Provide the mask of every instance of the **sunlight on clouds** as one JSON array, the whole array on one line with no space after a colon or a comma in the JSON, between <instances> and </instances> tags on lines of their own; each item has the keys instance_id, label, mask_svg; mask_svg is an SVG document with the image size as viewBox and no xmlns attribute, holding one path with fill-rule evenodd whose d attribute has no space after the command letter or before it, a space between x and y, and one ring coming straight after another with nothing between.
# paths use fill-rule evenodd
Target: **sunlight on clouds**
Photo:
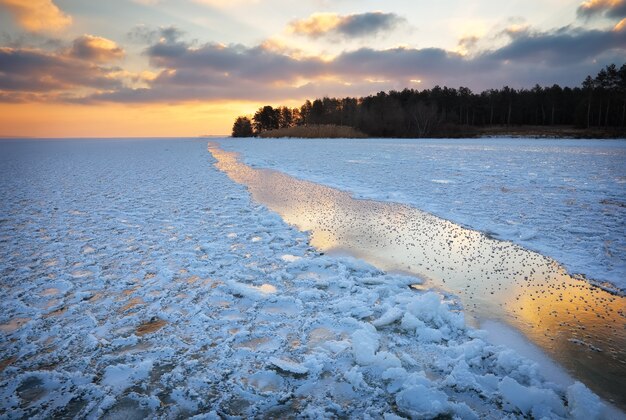
<instances>
[{"instance_id":1,"label":"sunlight on clouds","mask_svg":"<svg viewBox=\"0 0 626 420\"><path fill-rule=\"evenodd\" d=\"M276 37L272 37L263 41L260 46L263 50L287 55L293 58L301 58L306 56L303 50L297 47L295 43L291 45L289 44L288 40L283 39Z\"/></svg>"},{"instance_id":2,"label":"sunlight on clouds","mask_svg":"<svg viewBox=\"0 0 626 420\"><path fill-rule=\"evenodd\" d=\"M259 46L266 51L284 55L295 60L317 59L327 63L332 61L338 54L331 54L317 48L310 48L311 46L307 44L294 42L288 38L282 38L277 36L264 40Z\"/></svg>"},{"instance_id":3,"label":"sunlight on clouds","mask_svg":"<svg viewBox=\"0 0 626 420\"><path fill-rule=\"evenodd\" d=\"M340 24L342 20L340 16L334 13L316 13L305 19L297 20L290 23L288 30L292 33L316 37L320 36L336 28Z\"/></svg>"},{"instance_id":4,"label":"sunlight on clouds","mask_svg":"<svg viewBox=\"0 0 626 420\"><path fill-rule=\"evenodd\" d=\"M138 75L139 80L146 81L152 81L156 79L158 75L157 73L150 71L141 71Z\"/></svg>"},{"instance_id":5,"label":"sunlight on clouds","mask_svg":"<svg viewBox=\"0 0 626 420\"><path fill-rule=\"evenodd\" d=\"M626 18L624 18L618 23L617 23L613 29L613 30L617 32L626 31Z\"/></svg>"},{"instance_id":6,"label":"sunlight on clouds","mask_svg":"<svg viewBox=\"0 0 626 420\"><path fill-rule=\"evenodd\" d=\"M469 35L464 37L459 40L458 45L455 52L463 56L470 54L476 47L476 46L481 39L477 36L473 35Z\"/></svg>"},{"instance_id":7,"label":"sunlight on clouds","mask_svg":"<svg viewBox=\"0 0 626 420\"><path fill-rule=\"evenodd\" d=\"M486 36L492 30L494 23L484 20L475 20L453 18L449 18L447 23L451 33L457 34L458 42L456 48L451 48L452 51L465 56L471 53Z\"/></svg>"},{"instance_id":8,"label":"sunlight on clouds","mask_svg":"<svg viewBox=\"0 0 626 420\"><path fill-rule=\"evenodd\" d=\"M9 10L16 18L18 23L24 28L29 31L36 32L47 32L60 30L72 23L72 18L68 15L64 13L50 0L0 0L0 5Z\"/></svg>"},{"instance_id":9,"label":"sunlight on clouds","mask_svg":"<svg viewBox=\"0 0 626 420\"><path fill-rule=\"evenodd\" d=\"M388 83L391 81L387 79L380 79L370 78L366 78L365 81L369 83L373 83L377 84L384 83Z\"/></svg>"},{"instance_id":10,"label":"sunlight on clouds","mask_svg":"<svg viewBox=\"0 0 626 420\"><path fill-rule=\"evenodd\" d=\"M520 33L524 33L528 31L531 27L529 25L524 23L524 24L519 23L517 24L513 24L507 27L505 31L508 35L513 36Z\"/></svg>"},{"instance_id":11,"label":"sunlight on clouds","mask_svg":"<svg viewBox=\"0 0 626 420\"><path fill-rule=\"evenodd\" d=\"M70 53L72 56L83 59L87 59L101 62L120 59L124 57L125 53L123 49L117 45L114 41L101 37L86 34L74 40Z\"/></svg>"},{"instance_id":12,"label":"sunlight on clouds","mask_svg":"<svg viewBox=\"0 0 626 420\"><path fill-rule=\"evenodd\" d=\"M334 13L316 13L307 18L292 21L287 28L287 31L293 34L302 35L312 38L317 38L330 35L334 38L338 36L345 39L364 38L366 37L371 38L383 32L391 31L402 25L407 23L406 19L394 13L377 12L370 12L341 15Z\"/></svg>"},{"instance_id":13,"label":"sunlight on clouds","mask_svg":"<svg viewBox=\"0 0 626 420\"><path fill-rule=\"evenodd\" d=\"M457 47L449 50L464 57L468 57L486 51L500 48L511 42L514 38L522 36L528 33L533 28L522 18L510 18L505 21L495 23L482 20L466 21L451 20L451 26L460 29L461 35L458 39Z\"/></svg>"},{"instance_id":14,"label":"sunlight on clouds","mask_svg":"<svg viewBox=\"0 0 626 420\"><path fill-rule=\"evenodd\" d=\"M624 4L624 0L589 0L584 2L579 6L578 10L578 14L588 16L600 12L611 9Z\"/></svg>"}]
</instances>

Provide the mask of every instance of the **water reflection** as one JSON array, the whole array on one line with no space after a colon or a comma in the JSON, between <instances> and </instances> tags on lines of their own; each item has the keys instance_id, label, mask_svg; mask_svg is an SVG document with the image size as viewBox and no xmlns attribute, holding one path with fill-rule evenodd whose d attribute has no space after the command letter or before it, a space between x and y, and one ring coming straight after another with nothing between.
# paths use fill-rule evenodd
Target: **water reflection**
<instances>
[{"instance_id":1,"label":"water reflection","mask_svg":"<svg viewBox=\"0 0 626 420\"><path fill-rule=\"evenodd\" d=\"M433 286L452 291L460 297L471 321L480 323L480 319L499 319L518 329L597 393L621 407L626 408L626 329L626 298L613 295L583 280L572 277L554 260L511 243L500 241L405 205L353 199L349 194L327 187L295 179L276 171L254 169L238 161L235 153L222 151L217 145L209 144L209 150L217 160L216 166L235 181L248 187L254 199L280 214L288 223L310 232L312 245L323 251L342 251L363 259L385 270L398 270L415 274L425 279Z\"/></svg>"}]
</instances>

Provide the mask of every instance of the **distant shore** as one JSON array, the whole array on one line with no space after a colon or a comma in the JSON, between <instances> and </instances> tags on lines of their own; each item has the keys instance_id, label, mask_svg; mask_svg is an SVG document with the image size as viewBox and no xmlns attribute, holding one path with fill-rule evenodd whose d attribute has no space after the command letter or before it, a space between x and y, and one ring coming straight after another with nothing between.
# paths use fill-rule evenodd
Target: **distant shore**
<instances>
[{"instance_id":1,"label":"distant shore","mask_svg":"<svg viewBox=\"0 0 626 420\"><path fill-rule=\"evenodd\" d=\"M259 134L259 137L266 138L281 138L285 137L302 138L368 138L368 136L355 128L347 126L331 125L308 125L306 126L297 126L272 130L264 131Z\"/></svg>"},{"instance_id":2,"label":"distant shore","mask_svg":"<svg viewBox=\"0 0 626 420\"><path fill-rule=\"evenodd\" d=\"M599 139L626 139L626 128L590 128L586 129L569 126L531 126L527 125L517 126L494 126L474 127L457 125L445 127L437 137L444 138L486 138L495 137L528 138ZM260 132L259 138L282 138L286 137L297 138L370 138L365 133L348 126L326 125L310 125L306 126L297 126Z\"/></svg>"},{"instance_id":3,"label":"distant shore","mask_svg":"<svg viewBox=\"0 0 626 420\"><path fill-rule=\"evenodd\" d=\"M570 126L488 126L486 127L481 127L477 129L478 133L476 137L513 137L536 138L563 138L586 139L626 139L626 128L578 128Z\"/></svg>"}]
</instances>

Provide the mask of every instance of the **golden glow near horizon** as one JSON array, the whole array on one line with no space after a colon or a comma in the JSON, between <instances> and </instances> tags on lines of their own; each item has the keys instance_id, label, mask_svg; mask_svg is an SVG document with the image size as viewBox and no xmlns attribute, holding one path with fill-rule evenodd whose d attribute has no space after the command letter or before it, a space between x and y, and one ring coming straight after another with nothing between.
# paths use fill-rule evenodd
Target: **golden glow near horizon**
<instances>
[{"instance_id":1,"label":"golden glow near horizon","mask_svg":"<svg viewBox=\"0 0 626 420\"><path fill-rule=\"evenodd\" d=\"M120 137L193 137L203 135L230 135L233 115L247 115L257 108L257 103L237 102L166 105L160 104L138 105L111 104L97 105L45 104L0 104L0 125L4 137Z\"/></svg>"},{"instance_id":2,"label":"golden glow near horizon","mask_svg":"<svg viewBox=\"0 0 626 420\"><path fill-rule=\"evenodd\" d=\"M252 115L262 104L298 106L306 99L368 95L383 90L410 88L426 89L435 85L466 86L478 90L506 85L519 88L542 84L578 85L583 78L626 53L624 0L534 0L513 6L492 0L479 2L449 0L417 7L407 0L380 2L347 0L337 3L314 1L291 2L284 0L237 0L226 3L212 0L113 0L98 3L57 0L0 0L0 136L84 137L133 136L194 136L204 134L229 134L236 115Z\"/></svg>"}]
</instances>

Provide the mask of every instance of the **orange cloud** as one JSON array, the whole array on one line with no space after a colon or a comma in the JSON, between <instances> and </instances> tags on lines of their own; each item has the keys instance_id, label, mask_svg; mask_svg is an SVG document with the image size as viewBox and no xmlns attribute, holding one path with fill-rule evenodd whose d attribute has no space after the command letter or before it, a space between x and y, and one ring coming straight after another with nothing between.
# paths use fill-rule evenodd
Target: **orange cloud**
<instances>
[{"instance_id":1,"label":"orange cloud","mask_svg":"<svg viewBox=\"0 0 626 420\"><path fill-rule=\"evenodd\" d=\"M587 0L580 5L577 10L577 15L589 18L594 15L601 14L607 17L616 18L622 18L626 17L626 0Z\"/></svg>"},{"instance_id":2,"label":"orange cloud","mask_svg":"<svg viewBox=\"0 0 626 420\"><path fill-rule=\"evenodd\" d=\"M337 14L331 13L317 13L312 15L308 18L294 21L289 25L289 30L293 33L315 37L320 36L336 28L340 24L341 19Z\"/></svg>"},{"instance_id":3,"label":"orange cloud","mask_svg":"<svg viewBox=\"0 0 626 420\"><path fill-rule=\"evenodd\" d=\"M68 15L64 13L54 4L52 0L0 0L0 6L4 7L14 14L19 24L28 31L35 32L43 32L56 31L64 28L72 23L72 18Z\"/></svg>"},{"instance_id":4,"label":"orange cloud","mask_svg":"<svg viewBox=\"0 0 626 420\"><path fill-rule=\"evenodd\" d=\"M86 34L74 40L73 45L70 51L70 55L77 58L103 62L115 60L123 58L125 54L124 50L118 46L115 42L105 38Z\"/></svg>"},{"instance_id":5,"label":"orange cloud","mask_svg":"<svg viewBox=\"0 0 626 420\"><path fill-rule=\"evenodd\" d=\"M584 2L580 5L580 9L585 10L601 9L614 7L622 3L622 0L589 0Z\"/></svg>"}]
</instances>

